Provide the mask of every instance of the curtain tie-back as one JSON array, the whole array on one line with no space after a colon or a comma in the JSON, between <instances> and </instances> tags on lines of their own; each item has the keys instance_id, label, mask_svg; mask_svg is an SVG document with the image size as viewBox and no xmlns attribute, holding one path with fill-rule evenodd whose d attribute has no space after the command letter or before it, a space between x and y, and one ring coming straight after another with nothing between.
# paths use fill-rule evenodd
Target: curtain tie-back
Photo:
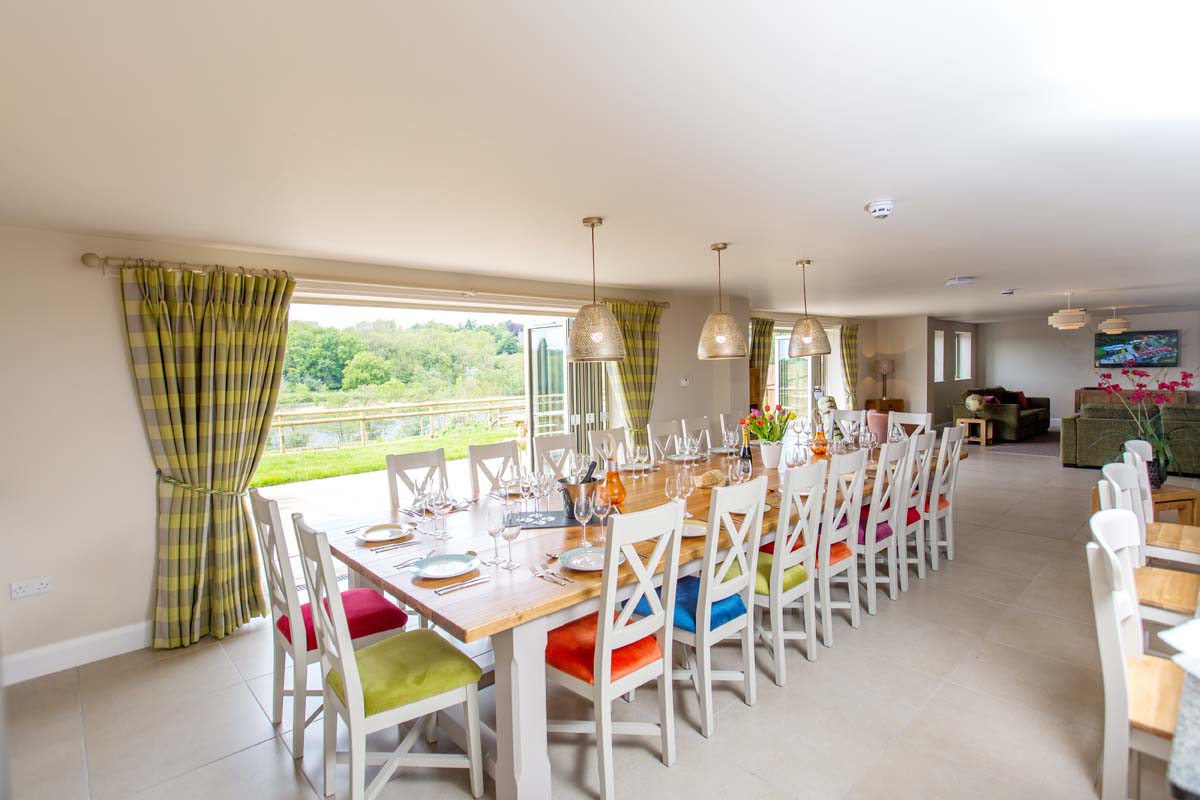
<instances>
[{"instance_id":1,"label":"curtain tie-back","mask_svg":"<svg viewBox=\"0 0 1200 800\"><path fill-rule=\"evenodd\" d=\"M208 487L198 486L183 482L166 475L160 471L155 472L159 480L170 485L189 491L202 494L235 497L242 497L246 495L246 491L230 491L213 489Z\"/></svg>"}]
</instances>

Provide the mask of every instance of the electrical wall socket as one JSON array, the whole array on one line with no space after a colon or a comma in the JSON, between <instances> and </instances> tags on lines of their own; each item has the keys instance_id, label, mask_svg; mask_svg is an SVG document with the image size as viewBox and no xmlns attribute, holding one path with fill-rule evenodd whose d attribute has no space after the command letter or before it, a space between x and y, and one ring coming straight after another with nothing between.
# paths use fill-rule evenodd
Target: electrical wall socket
<instances>
[{"instance_id":1,"label":"electrical wall socket","mask_svg":"<svg viewBox=\"0 0 1200 800\"><path fill-rule=\"evenodd\" d=\"M48 576L44 576L23 581L13 582L10 586L11 598L15 600L31 596L50 592L52 587L52 578Z\"/></svg>"}]
</instances>

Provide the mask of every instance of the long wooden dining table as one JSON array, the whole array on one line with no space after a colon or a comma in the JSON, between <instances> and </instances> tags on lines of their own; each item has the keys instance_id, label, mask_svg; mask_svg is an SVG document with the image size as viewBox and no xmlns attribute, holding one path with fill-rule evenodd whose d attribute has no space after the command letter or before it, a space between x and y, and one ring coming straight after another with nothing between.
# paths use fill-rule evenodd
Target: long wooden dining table
<instances>
[{"instance_id":1,"label":"long wooden dining table","mask_svg":"<svg viewBox=\"0 0 1200 800\"><path fill-rule=\"evenodd\" d=\"M323 521L333 555L348 567L353 586L370 586L391 595L461 643L470 644L490 638L494 666L495 726L482 726L486 770L494 777L498 800L548 799L551 782L547 736L545 654L548 630L598 610L600 573L561 570L575 580L563 587L536 577L528 568L580 544L583 530L577 523L566 527L523 530L512 544L512 558L522 566L511 571L498 567L479 567L479 572L490 576L490 581L440 596L434 590L476 575L431 581L415 577L411 569L398 566L407 559L434 550L439 553L475 552L486 558L493 553L494 540L484 532L488 512L504 502L485 493L464 510L446 517L447 541L417 533L420 545L381 552L378 546L364 546L349 531L353 525L414 521L408 514L392 509ZM621 474L628 495L619 510L626 514L667 503L666 481L683 468L670 462L641 477ZM780 470L764 468L756 458L753 476L767 476L769 509L764 514L764 543L772 540L779 504ZM683 538L680 553L680 575L692 574L700 570L706 537ZM692 521L706 523L712 491L698 487L686 501ZM713 456L690 469L696 476L710 469L725 469L730 458ZM461 722L451 714L441 727L461 745L466 742ZM617 583L632 594L633 573L623 566ZM602 542L602 529L594 524L587 529L591 543ZM551 498L550 509L561 508L561 499ZM507 554L507 543L500 542L501 555Z\"/></svg>"}]
</instances>

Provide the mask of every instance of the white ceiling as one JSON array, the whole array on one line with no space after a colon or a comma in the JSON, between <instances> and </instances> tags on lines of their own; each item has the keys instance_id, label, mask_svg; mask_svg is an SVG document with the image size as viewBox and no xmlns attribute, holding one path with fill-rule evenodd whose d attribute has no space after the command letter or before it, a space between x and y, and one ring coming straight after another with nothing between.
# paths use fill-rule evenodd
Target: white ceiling
<instances>
[{"instance_id":1,"label":"white ceiling","mask_svg":"<svg viewBox=\"0 0 1200 800\"><path fill-rule=\"evenodd\" d=\"M758 308L796 310L801 302L794 258L810 258L810 308L850 317L923 313L972 320L1048 312L1063 304L1052 292L1076 289L1078 303L1183 307L1200 305L1200 93L1195 87L1196 3L996 2L607 2L256 2L160 3L3 0L0 50L0 220L16 224L251 247L345 259L579 282L588 276L586 214L606 216L597 238L602 282L634 287L703 286L716 280L710 241L727 240L726 283ZM881 195L896 199L893 218L874 222L861 207ZM941 282L954 274L980 276L975 287L947 290Z\"/></svg>"}]
</instances>

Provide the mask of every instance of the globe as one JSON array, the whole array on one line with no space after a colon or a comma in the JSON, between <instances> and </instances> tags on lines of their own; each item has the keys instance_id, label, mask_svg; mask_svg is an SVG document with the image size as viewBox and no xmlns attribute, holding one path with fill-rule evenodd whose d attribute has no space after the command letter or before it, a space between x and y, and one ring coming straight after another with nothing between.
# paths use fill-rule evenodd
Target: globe
<instances>
[{"instance_id":1,"label":"globe","mask_svg":"<svg viewBox=\"0 0 1200 800\"><path fill-rule=\"evenodd\" d=\"M971 394L965 398L964 402L965 408L974 415L978 413L983 408L984 404L983 397L978 394Z\"/></svg>"}]
</instances>

